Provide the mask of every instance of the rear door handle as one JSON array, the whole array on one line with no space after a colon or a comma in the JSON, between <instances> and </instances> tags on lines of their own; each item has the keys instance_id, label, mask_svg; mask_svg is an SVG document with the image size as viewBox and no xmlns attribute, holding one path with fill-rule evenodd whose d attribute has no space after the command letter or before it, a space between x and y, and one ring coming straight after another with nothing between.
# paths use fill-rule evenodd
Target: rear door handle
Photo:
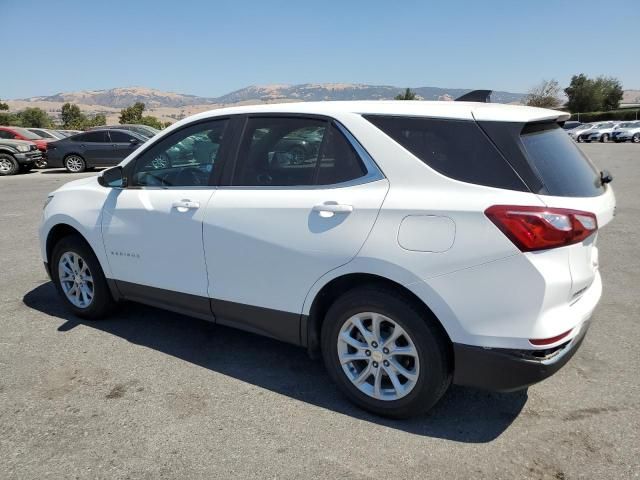
<instances>
[{"instance_id":1,"label":"rear door handle","mask_svg":"<svg viewBox=\"0 0 640 480\"><path fill-rule=\"evenodd\" d=\"M331 217L337 214L345 214L350 213L354 210L352 205L332 203L325 203L323 204L316 205L313 207L313 211L319 212L320 216L325 217Z\"/></svg>"},{"instance_id":2,"label":"rear door handle","mask_svg":"<svg viewBox=\"0 0 640 480\"><path fill-rule=\"evenodd\" d=\"M200 202L194 201L187 199L181 199L183 200L176 201L172 203L172 208L176 209L180 212L185 212L191 209L196 209L200 208Z\"/></svg>"}]
</instances>

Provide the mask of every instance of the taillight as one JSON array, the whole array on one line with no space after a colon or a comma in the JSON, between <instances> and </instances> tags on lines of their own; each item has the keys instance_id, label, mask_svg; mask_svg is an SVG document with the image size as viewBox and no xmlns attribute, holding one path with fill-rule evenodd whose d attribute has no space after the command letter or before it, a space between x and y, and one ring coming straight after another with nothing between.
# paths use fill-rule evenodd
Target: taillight
<instances>
[{"instance_id":1,"label":"taillight","mask_svg":"<svg viewBox=\"0 0 640 480\"><path fill-rule=\"evenodd\" d=\"M593 213L567 209L525 206L495 205L485 210L485 215L523 252L554 248L581 242L597 230L597 219Z\"/></svg>"}]
</instances>

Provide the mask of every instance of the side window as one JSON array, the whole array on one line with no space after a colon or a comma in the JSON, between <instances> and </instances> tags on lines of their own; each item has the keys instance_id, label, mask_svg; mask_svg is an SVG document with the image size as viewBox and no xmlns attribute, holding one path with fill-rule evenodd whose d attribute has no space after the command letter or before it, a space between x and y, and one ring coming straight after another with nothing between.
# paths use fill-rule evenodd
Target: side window
<instances>
[{"instance_id":1,"label":"side window","mask_svg":"<svg viewBox=\"0 0 640 480\"><path fill-rule=\"evenodd\" d=\"M517 190L522 190L522 183L513 170L474 121L462 120L436 119L420 117L405 117L366 115L365 118L427 165L442 174L460 181L494 187Z\"/></svg>"},{"instance_id":2,"label":"side window","mask_svg":"<svg viewBox=\"0 0 640 480\"><path fill-rule=\"evenodd\" d=\"M14 139L15 137L16 136L12 133L8 131L2 130L0 130L0 138L9 139Z\"/></svg>"},{"instance_id":3,"label":"side window","mask_svg":"<svg viewBox=\"0 0 640 480\"><path fill-rule=\"evenodd\" d=\"M109 139L105 131L91 131L93 132L88 132L81 135L78 135L73 138L74 141L89 143L108 143Z\"/></svg>"},{"instance_id":4,"label":"side window","mask_svg":"<svg viewBox=\"0 0 640 480\"><path fill-rule=\"evenodd\" d=\"M130 135L123 132L115 131L110 131L109 133L111 140L111 142L116 143L129 143L133 138L135 138Z\"/></svg>"},{"instance_id":5,"label":"side window","mask_svg":"<svg viewBox=\"0 0 640 480\"><path fill-rule=\"evenodd\" d=\"M233 184L241 186L300 186L313 184L319 152L328 123L321 120L289 118L261 118L248 119L238 158Z\"/></svg>"},{"instance_id":6,"label":"side window","mask_svg":"<svg viewBox=\"0 0 640 480\"><path fill-rule=\"evenodd\" d=\"M335 184L358 178L366 174L366 170L359 156L337 128L324 120L297 118L261 118L248 119L241 145L233 184L237 186L302 186Z\"/></svg>"},{"instance_id":7,"label":"side window","mask_svg":"<svg viewBox=\"0 0 640 480\"><path fill-rule=\"evenodd\" d=\"M214 120L203 123L199 123L182 129L168 136L141 154L136 160L132 180L132 185L143 186L208 186L210 176L214 170L228 120Z\"/></svg>"}]
</instances>

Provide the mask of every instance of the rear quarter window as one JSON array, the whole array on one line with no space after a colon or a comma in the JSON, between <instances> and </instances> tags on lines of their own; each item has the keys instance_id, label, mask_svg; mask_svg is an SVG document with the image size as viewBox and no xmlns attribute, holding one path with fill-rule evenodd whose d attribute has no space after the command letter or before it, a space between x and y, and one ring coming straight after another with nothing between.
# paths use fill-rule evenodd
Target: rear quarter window
<instances>
[{"instance_id":1,"label":"rear quarter window","mask_svg":"<svg viewBox=\"0 0 640 480\"><path fill-rule=\"evenodd\" d=\"M463 120L438 119L418 117L367 115L364 117L431 168L446 176L463 182L519 191L528 191L527 187L511 166L474 121Z\"/></svg>"}]
</instances>

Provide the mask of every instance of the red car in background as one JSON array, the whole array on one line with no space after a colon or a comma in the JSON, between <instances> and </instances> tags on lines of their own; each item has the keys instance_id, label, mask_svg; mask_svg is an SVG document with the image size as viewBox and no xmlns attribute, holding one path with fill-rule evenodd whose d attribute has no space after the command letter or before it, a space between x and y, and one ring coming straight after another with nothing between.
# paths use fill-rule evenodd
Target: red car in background
<instances>
[{"instance_id":1,"label":"red car in background","mask_svg":"<svg viewBox=\"0 0 640 480\"><path fill-rule=\"evenodd\" d=\"M47 145L50 139L45 139L30 131L22 127L8 126L0 126L0 138L8 139L25 140L35 143L40 151L41 151L43 156L41 160L37 161L35 166L38 168L43 168L46 164Z\"/></svg>"}]
</instances>

